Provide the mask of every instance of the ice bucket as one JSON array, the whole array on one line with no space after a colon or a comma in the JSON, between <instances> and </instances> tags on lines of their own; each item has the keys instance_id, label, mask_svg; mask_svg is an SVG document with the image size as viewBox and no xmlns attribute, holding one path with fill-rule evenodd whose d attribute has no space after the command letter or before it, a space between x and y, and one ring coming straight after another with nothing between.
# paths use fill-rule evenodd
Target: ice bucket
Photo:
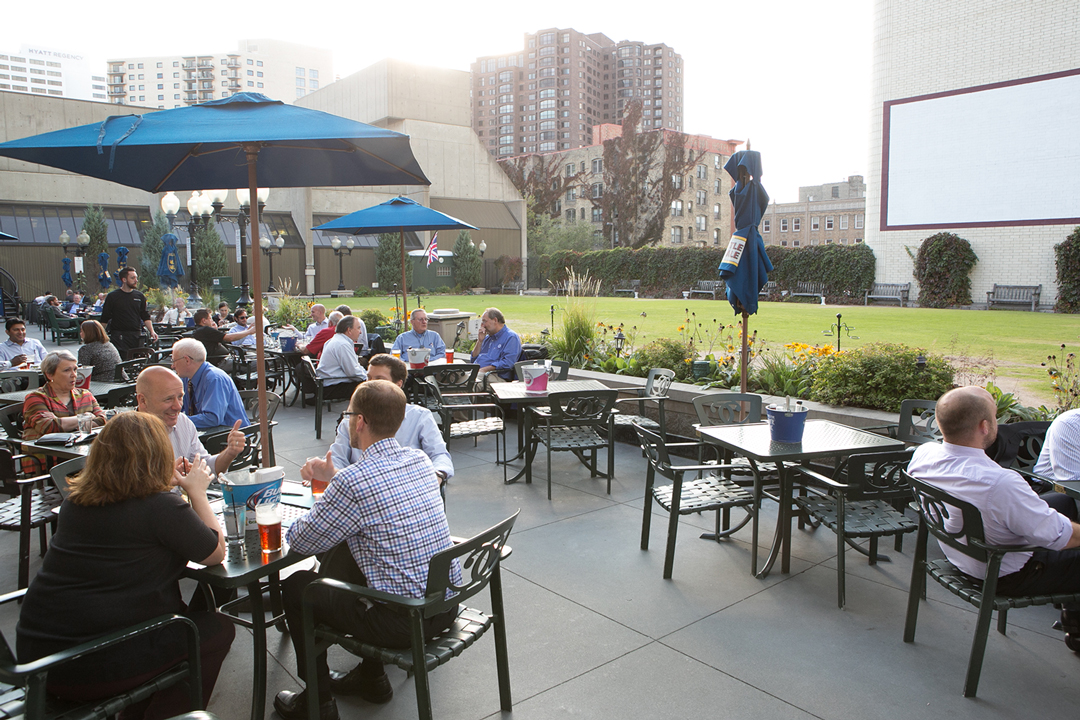
<instances>
[{"instance_id":1,"label":"ice bucket","mask_svg":"<svg viewBox=\"0 0 1080 720\"><path fill-rule=\"evenodd\" d=\"M770 405L766 408L772 441L782 443L801 443L806 419L809 409L801 405L796 405L786 409L783 405Z\"/></svg>"},{"instance_id":2,"label":"ice bucket","mask_svg":"<svg viewBox=\"0 0 1080 720\"><path fill-rule=\"evenodd\" d=\"M541 364L539 365L526 365L522 367L523 379L526 385L526 394L546 394L548 390L548 371L545 365Z\"/></svg>"},{"instance_id":3,"label":"ice bucket","mask_svg":"<svg viewBox=\"0 0 1080 720\"><path fill-rule=\"evenodd\" d=\"M415 369L424 368L427 364L430 353L430 349L426 348L408 348L408 360L410 368Z\"/></svg>"}]
</instances>

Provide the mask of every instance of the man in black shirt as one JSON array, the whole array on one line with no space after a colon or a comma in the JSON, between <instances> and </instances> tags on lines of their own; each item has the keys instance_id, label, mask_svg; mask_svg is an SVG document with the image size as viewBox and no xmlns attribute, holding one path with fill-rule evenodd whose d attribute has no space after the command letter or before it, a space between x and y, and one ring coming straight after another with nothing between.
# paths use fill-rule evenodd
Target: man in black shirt
<instances>
[{"instance_id":1,"label":"man in black shirt","mask_svg":"<svg viewBox=\"0 0 1080 720\"><path fill-rule=\"evenodd\" d=\"M110 338L124 359L128 359L128 352L142 345L141 326L145 326L152 340L156 342L157 338L148 310L145 296L137 290L138 280L137 271L131 267L124 267L119 274L121 284L118 289L109 293L105 300L102 310L101 323L107 326Z\"/></svg>"},{"instance_id":2,"label":"man in black shirt","mask_svg":"<svg viewBox=\"0 0 1080 720\"><path fill-rule=\"evenodd\" d=\"M217 328L208 309L199 309L194 316L194 321L196 328L192 335L193 338L201 342L205 347L207 352L207 361L216 366L222 367L223 362L230 354L227 348L222 345L255 333L255 325L230 333L223 329Z\"/></svg>"}]
</instances>

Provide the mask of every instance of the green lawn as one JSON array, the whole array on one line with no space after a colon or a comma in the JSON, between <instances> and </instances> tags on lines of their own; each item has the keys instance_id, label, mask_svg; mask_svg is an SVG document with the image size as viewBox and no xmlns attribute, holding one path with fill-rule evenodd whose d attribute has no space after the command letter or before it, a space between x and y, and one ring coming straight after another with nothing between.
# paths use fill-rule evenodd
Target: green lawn
<instances>
[{"instance_id":1,"label":"green lawn","mask_svg":"<svg viewBox=\"0 0 1080 720\"><path fill-rule=\"evenodd\" d=\"M980 371L994 370L1003 389L1020 393L1027 402L1046 402L1051 397L1045 371L1040 365L1047 355L1057 352L1063 342L1075 351L1080 342L1080 316L1025 312L917 309L888 306L824 306L795 302L775 303L761 303L758 314L751 316L749 327L772 348L791 342L835 345L836 339L821 332L835 325L837 312L842 314L842 321L851 327L851 339L845 331L840 336L841 349L873 342L900 342L952 357L955 364L970 366ZM714 320L732 324L736 319L727 301L630 299L601 297L596 299L596 320L608 324L638 327L637 346L657 337L676 337L689 309L699 321L710 327ZM479 313L493 304L504 313L511 328L521 333L536 333L550 326L550 308L554 303L556 327L565 297L495 296L425 296L422 301L427 310L448 307ZM374 299L351 299L349 304L356 309L375 307L388 314L394 302Z\"/></svg>"}]
</instances>

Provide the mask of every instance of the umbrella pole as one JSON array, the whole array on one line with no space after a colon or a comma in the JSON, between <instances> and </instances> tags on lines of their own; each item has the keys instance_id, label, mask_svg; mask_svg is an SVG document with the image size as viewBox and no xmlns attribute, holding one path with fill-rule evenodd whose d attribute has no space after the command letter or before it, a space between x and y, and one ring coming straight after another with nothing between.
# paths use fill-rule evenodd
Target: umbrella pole
<instances>
[{"instance_id":1,"label":"umbrella pole","mask_svg":"<svg viewBox=\"0 0 1080 720\"><path fill-rule=\"evenodd\" d=\"M407 297L406 274L406 261L404 239L404 231L402 226L400 233L401 270L401 282L403 301L402 318L408 319Z\"/></svg>"},{"instance_id":2,"label":"umbrella pole","mask_svg":"<svg viewBox=\"0 0 1080 720\"><path fill-rule=\"evenodd\" d=\"M249 187L251 201L251 241L249 259L251 265L252 281L255 291L254 296L255 322L257 383L262 467L271 467L269 444L269 428L267 418L267 406L265 372L265 353L263 323L263 313L260 259L257 254L259 250L260 215L257 199L257 160L259 149L257 144L250 144L243 146L247 155Z\"/></svg>"},{"instance_id":3,"label":"umbrella pole","mask_svg":"<svg viewBox=\"0 0 1080 720\"><path fill-rule=\"evenodd\" d=\"M749 315L744 311L742 314L742 335L741 352L740 381L741 393L747 393L748 381L748 362L749 358L748 339L748 319Z\"/></svg>"}]
</instances>

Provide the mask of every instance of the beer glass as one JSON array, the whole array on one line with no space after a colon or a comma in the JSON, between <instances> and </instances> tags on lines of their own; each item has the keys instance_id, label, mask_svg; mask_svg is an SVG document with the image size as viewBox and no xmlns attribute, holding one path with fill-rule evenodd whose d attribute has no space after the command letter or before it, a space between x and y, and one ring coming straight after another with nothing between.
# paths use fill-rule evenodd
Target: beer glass
<instances>
[{"instance_id":1,"label":"beer glass","mask_svg":"<svg viewBox=\"0 0 1080 720\"><path fill-rule=\"evenodd\" d=\"M281 509L279 503L261 503L255 506L256 521L258 525L260 544L263 553L267 554L280 551L282 546L281 533Z\"/></svg>"}]
</instances>

